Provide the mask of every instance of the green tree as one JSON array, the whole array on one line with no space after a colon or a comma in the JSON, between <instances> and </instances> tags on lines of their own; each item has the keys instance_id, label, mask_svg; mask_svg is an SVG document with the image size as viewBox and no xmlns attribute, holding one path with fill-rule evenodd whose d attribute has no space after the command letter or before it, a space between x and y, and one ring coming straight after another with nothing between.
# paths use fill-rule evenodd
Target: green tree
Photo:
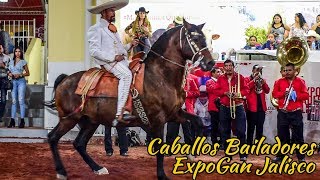
<instances>
[{"instance_id":1,"label":"green tree","mask_svg":"<svg viewBox=\"0 0 320 180\"><path fill-rule=\"evenodd\" d=\"M265 43L267 40L267 30L265 28L259 27L255 27L251 25L247 28L246 27L245 34L247 43L248 41L250 36L256 36L257 38L257 42L261 44Z\"/></svg>"}]
</instances>

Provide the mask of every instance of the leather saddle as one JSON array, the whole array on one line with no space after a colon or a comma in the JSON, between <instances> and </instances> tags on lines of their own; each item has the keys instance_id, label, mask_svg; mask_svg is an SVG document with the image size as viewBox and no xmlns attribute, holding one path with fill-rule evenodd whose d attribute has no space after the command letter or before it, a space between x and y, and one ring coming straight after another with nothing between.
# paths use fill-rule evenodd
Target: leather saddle
<instances>
[{"instance_id":1,"label":"leather saddle","mask_svg":"<svg viewBox=\"0 0 320 180\"><path fill-rule=\"evenodd\" d=\"M75 93L82 96L84 95L87 97L118 97L118 87L119 79L112 74L105 70L102 65L102 68L92 68L85 72L82 76L79 82ZM133 80L131 86L131 88L135 87L138 91L140 95L143 93L144 68L145 67L143 63L140 63L140 58L136 58L130 62L129 67L133 74Z\"/></svg>"}]
</instances>

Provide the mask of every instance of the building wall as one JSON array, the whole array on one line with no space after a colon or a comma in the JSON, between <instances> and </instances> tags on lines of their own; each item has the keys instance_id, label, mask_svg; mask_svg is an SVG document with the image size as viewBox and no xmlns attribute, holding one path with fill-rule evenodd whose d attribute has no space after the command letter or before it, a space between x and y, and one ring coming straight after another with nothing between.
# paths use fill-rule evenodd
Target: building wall
<instances>
[{"instance_id":1,"label":"building wall","mask_svg":"<svg viewBox=\"0 0 320 180\"><path fill-rule=\"evenodd\" d=\"M62 73L69 74L79 71L84 69L85 53L85 13L85 1L73 0L55 0L53 1L49 1L48 8L48 85L53 86L54 81L58 75Z\"/></svg>"},{"instance_id":2,"label":"building wall","mask_svg":"<svg viewBox=\"0 0 320 180\"><path fill-rule=\"evenodd\" d=\"M48 32L49 30L48 37L48 51L49 49L48 60L50 62L66 62L64 61L72 62L76 62L83 61L84 57L84 35L83 37L84 31L85 5L84 1L74 0L67 0L69 1L61 0L56 0L52 1L49 1Z\"/></svg>"},{"instance_id":3,"label":"building wall","mask_svg":"<svg viewBox=\"0 0 320 180\"><path fill-rule=\"evenodd\" d=\"M85 69L86 55L85 50L86 42L85 38L87 17L86 7L89 0L53 0L48 2L48 50L48 84L45 88L45 100L51 100L54 81L62 73L70 75L71 74ZM58 117L45 110L45 117L44 128L53 128L58 122Z\"/></svg>"}]
</instances>

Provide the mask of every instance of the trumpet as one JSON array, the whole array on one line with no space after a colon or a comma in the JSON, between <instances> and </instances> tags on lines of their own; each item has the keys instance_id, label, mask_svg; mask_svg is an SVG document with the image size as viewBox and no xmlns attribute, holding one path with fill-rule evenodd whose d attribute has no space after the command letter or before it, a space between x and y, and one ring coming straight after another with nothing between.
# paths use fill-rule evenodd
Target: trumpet
<instances>
[{"instance_id":1,"label":"trumpet","mask_svg":"<svg viewBox=\"0 0 320 180\"><path fill-rule=\"evenodd\" d=\"M229 88L230 96L229 95L230 102L230 114L232 119L235 119L236 117L236 104L235 100L238 99L245 99L245 97L242 97L240 89L241 85L240 87L240 77L239 68L238 66L237 82L233 87L231 84L231 78L229 78Z\"/></svg>"},{"instance_id":2,"label":"trumpet","mask_svg":"<svg viewBox=\"0 0 320 180\"><path fill-rule=\"evenodd\" d=\"M263 66L259 66L261 67L257 67L258 70L254 75L255 78L257 75L257 79L254 80L255 84L255 91L257 94L261 94L262 92L262 86L264 81L262 77L262 72Z\"/></svg>"}]
</instances>

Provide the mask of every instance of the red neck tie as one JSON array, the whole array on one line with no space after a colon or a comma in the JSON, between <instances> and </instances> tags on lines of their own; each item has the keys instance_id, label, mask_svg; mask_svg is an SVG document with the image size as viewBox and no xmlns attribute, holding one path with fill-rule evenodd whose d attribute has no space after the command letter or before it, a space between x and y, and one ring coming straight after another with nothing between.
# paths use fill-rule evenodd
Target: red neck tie
<instances>
[{"instance_id":1,"label":"red neck tie","mask_svg":"<svg viewBox=\"0 0 320 180\"><path fill-rule=\"evenodd\" d=\"M116 33L117 31L117 29L115 25L111 23L108 25L108 28L111 32Z\"/></svg>"}]
</instances>

